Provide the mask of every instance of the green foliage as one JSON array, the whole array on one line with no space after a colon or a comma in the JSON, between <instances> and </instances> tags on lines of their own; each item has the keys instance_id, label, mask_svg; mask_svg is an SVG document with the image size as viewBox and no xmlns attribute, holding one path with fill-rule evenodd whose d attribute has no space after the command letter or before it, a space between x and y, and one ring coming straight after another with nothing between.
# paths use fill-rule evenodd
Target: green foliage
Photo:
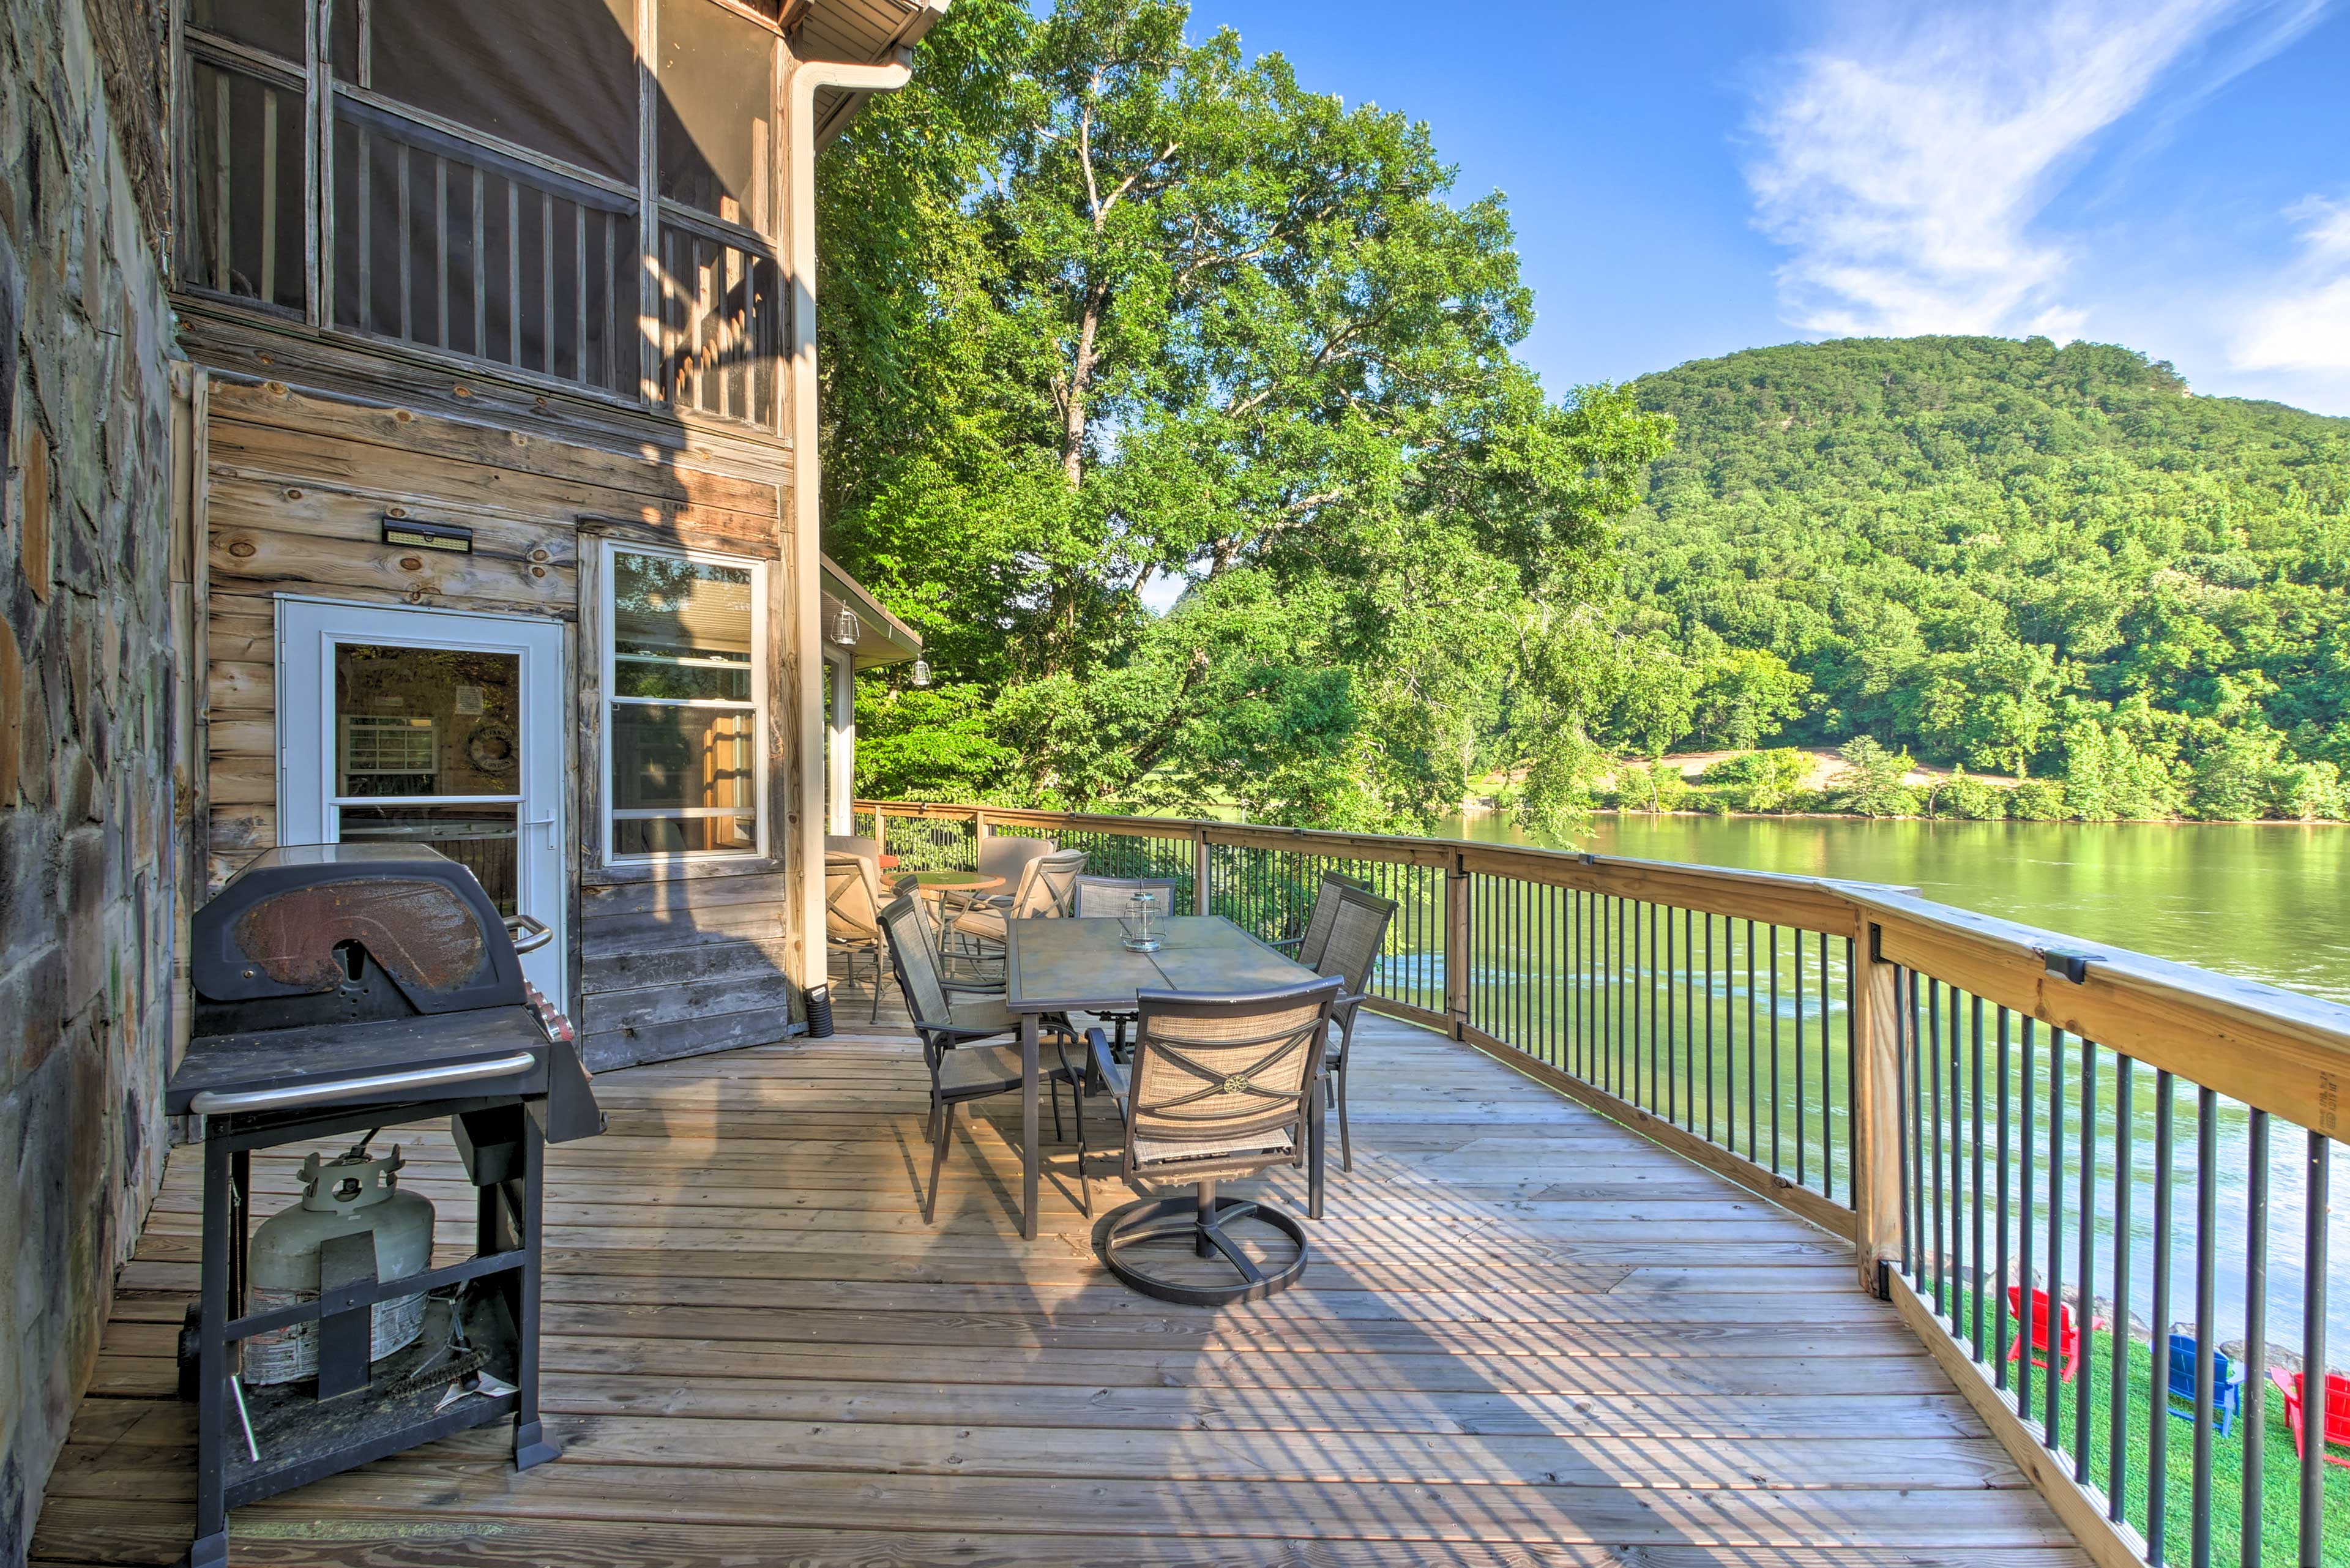
<instances>
[{"instance_id":1,"label":"green foliage","mask_svg":"<svg viewBox=\"0 0 2350 1568\"><path fill-rule=\"evenodd\" d=\"M2049 780L2027 779L2006 792L2005 805L2007 815L2016 820L2035 821L2063 821L2069 814L2062 786Z\"/></svg>"},{"instance_id":2,"label":"green foliage","mask_svg":"<svg viewBox=\"0 0 2350 1568\"><path fill-rule=\"evenodd\" d=\"M1691 804L1692 792L1685 775L1678 768L1659 762L1627 765L1617 770L1616 796L1619 809L1649 813L1664 813L1687 809Z\"/></svg>"},{"instance_id":3,"label":"green foliage","mask_svg":"<svg viewBox=\"0 0 2350 1568\"><path fill-rule=\"evenodd\" d=\"M2007 815L2007 792L1999 789L1959 768L1942 784L1939 802L1948 815L1968 820L1995 820Z\"/></svg>"},{"instance_id":4,"label":"green foliage","mask_svg":"<svg viewBox=\"0 0 2350 1568\"><path fill-rule=\"evenodd\" d=\"M1861 735L1846 742L1838 752L1846 769L1831 782L1830 797L1837 809L1872 817L1912 814L1920 804L1917 795L1906 784L1906 776L1915 765L1908 752L1889 752L1872 736Z\"/></svg>"},{"instance_id":5,"label":"green foliage","mask_svg":"<svg viewBox=\"0 0 2350 1568\"><path fill-rule=\"evenodd\" d=\"M1964 337L1783 345L1690 364L1631 383L1643 404L1676 419L1677 449L1653 465L1646 504L1629 518L1617 624L1634 633L1773 654L1812 685L1814 706L1788 717L1790 739L1815 744L1870 733L1937 762L2021 774L2063 773L2081 815L2292 814L2266 781L2282 764L2350 762L2350 423L2267 403L2192 397L2170 368L2118 347ZM2083 724L2120 738L2120 750L2087 741Z\"/></svg>"},{"instance_id":6,"label":"green foliage","mask_svg":"<svg viewBox=\"0 0 2350 1568\"><path fill-rule=\"evenodd\" d=\"M857 705L858 794L873 798L951 801L985 797L998 791L1011 774L1017 756L991 734L985 694L971 685L897 691L868 679L859 682Z\"/></svg>"},{"instance_id":7,"label":"green foliage","mask_svg":"<svg viewBox=\"0 0 2350 1568\"><path fill-rule=\"evenodd\" d=\"M1599 590L1613 522L1636 503L1670 422L1606 387L1552 401L1513 352L1532 317L1502 199L1459 201L1423 124L1303 90L1280 56L1247 60L1229 29L1192 40L1188 5L1170 0L1063 0L1041 17L1012 0L961 0L928 41L912 87L871 103L820 165L826 539L834 556L924 633L933 666L984 694L990 730L1018 756L1000 792L1142 810L1239 804L1253 817L1345 826L1418 825L1454 805L1500 736L1556 737L1573 705L1525 655L1526 632ZM1189 590L1170 615L1146 607L1146 587L1174 580Z\"/></svg>"},{"instance_id":8,"label":"green foliage","mask_svg":"<svg viewBox=\"0 0 2350 1568\"><path fill-rule=\"evenodd\" d=\"M1783 809L1802 785L1811 768L1809 755L1790 747L1742 753L1714 763L1703 775L1706 784L1724 786L1721 797L1736 809L1752 812L1769 812Z\"/></svg>"},{"instance_id":9,"label":"green foliage","mask_svg":"<svg viewBox=\"0 0 2350 1568\"><path fill-rule=\"evenodd\" d=\"M2067 727L2064 737L2064 796L2071 815L2084 821L2149 819L2174 815L2183 804L2181 793L2160 760L2139 750L2126 732L2104 728L2086 715Z\"/></svg>"}]
</instances>

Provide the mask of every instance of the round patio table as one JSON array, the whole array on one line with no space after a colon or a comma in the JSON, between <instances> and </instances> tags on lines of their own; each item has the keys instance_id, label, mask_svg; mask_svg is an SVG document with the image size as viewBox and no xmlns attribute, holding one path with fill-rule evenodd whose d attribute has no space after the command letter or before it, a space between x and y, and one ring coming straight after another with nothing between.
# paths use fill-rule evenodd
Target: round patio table
<instances>
[{"instance_id":1,"label":"round patio table","mask_svg":"<svg viewBox=\"0 0 2350 1568\"><path fill-rule=\"evenodd\" d=\"M950 893L976 894L1002 887L1004 880L1002 877L964 870L941 869L913 872L899 878L893 886L899 894L913 893L941 900ZM937 922L940 955L942 960L947 956L947 944L950 935L949 921L942 916Z\"/></svg>"}]
</instances>

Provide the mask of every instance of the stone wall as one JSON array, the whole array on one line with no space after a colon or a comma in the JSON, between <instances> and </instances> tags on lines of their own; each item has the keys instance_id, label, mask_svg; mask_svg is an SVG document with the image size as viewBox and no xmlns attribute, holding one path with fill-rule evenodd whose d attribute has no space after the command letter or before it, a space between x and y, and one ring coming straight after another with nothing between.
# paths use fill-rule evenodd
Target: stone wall
<instances>
[{"instance_id":1,"label":"stone wall","mask_svg":"<svg viewBox=\"0 0 2350 1568\"><path fill-rule=\"evenodd\" d=\"M0 427L8 439L5 502L0 500L0 1148L14 1201L0 1207L0 1563L21 1562L43 1487L91 1366L114 1271L130 1246L160 1172L166 1141L159 1097L169 1051L174 900L171 720L174 671L169 625L172 322L153 246L161 207L160 123L151 123L161 67L152 0L0 0ZM109 107L108 83L137 101L121 138Z\"/></svg>"}]
</instances>

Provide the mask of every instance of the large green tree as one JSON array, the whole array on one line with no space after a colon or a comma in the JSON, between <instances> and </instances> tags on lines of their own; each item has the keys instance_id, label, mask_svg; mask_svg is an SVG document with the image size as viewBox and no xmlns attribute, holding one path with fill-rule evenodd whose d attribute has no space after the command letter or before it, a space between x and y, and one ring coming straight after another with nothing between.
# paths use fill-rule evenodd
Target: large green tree
<instances>
[{"instance_id":1,"label":"large green tree","mask_svg":"<svg viewBox=\"0 0 2350 1568\"><path fill-rule=\"evenodd\" d=\"M1065 0L1041 19L1000 0L964 0L932 37L913 88L872 106L823 162L827 544L918 625L1007 760L951 771L954 784L1076 804L1187 808L1229 800L1270 818L1374 825L1423 821L1458 799L1484 752L1526 714L1574 700L1530 646L1528 628L1605 585L1609 521L1630 506L1669 423L1606 388L1552 402L1512 351L1532 319L1501 198L1458 202L1425 125L1305 90L1279 56L1248 59L1229 29L1194 39L1188 6L1165 0ZM870 722L897 737L922 729L877 691ZM1149 608L1154 584L1180 596L1163 615ZM877 772L876 787L922 787Z\"/></svg>"}]
</instances>

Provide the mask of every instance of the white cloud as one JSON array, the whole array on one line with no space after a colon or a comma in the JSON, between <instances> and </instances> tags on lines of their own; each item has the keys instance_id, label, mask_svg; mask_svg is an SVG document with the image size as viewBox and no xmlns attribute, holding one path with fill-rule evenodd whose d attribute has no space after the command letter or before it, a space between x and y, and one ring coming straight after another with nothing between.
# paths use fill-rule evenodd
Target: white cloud
<instances>
[{"instance_id":1,"label":"white cloud","mask_svg":"<svg viewBox=\"0 0 2350 1568\"><path fill-rule=\"evenodd\" d=\"M2329 374L2350 373L2350 202L2334 202L2313 196L2285 214L2302 225L2299 256L2273 280L2269 289L2241 308L2229 344L2229 361L2237 369Z\"/></svg>"},{"instance_id":2,"label":"white cloud","mask_svg":"<svg viewBox=\"0 0 2350 1568\"><path fill-rule=\"evenodd\" d=\"M1746 171L1761 229L1793 253L1778 272L1783 313L1792 325L1825 335L2040 331L2064 340L2085 325L2087 306L2065 288L2072 256L2064 239L2040 232L2035 222L2097 135L2148 99L2173 69L2227 24L2260 11L2272 25L2215 71L2232 76L2299 33L2317 8L2303 0L2005 0L1933 11L1907 5L1876 14L1900 18L1887 25L1856 19L1824 44L1784 63L1784 78L1763 93L1753 126L1760 153Z\"/></svg>"}]
</instances>

